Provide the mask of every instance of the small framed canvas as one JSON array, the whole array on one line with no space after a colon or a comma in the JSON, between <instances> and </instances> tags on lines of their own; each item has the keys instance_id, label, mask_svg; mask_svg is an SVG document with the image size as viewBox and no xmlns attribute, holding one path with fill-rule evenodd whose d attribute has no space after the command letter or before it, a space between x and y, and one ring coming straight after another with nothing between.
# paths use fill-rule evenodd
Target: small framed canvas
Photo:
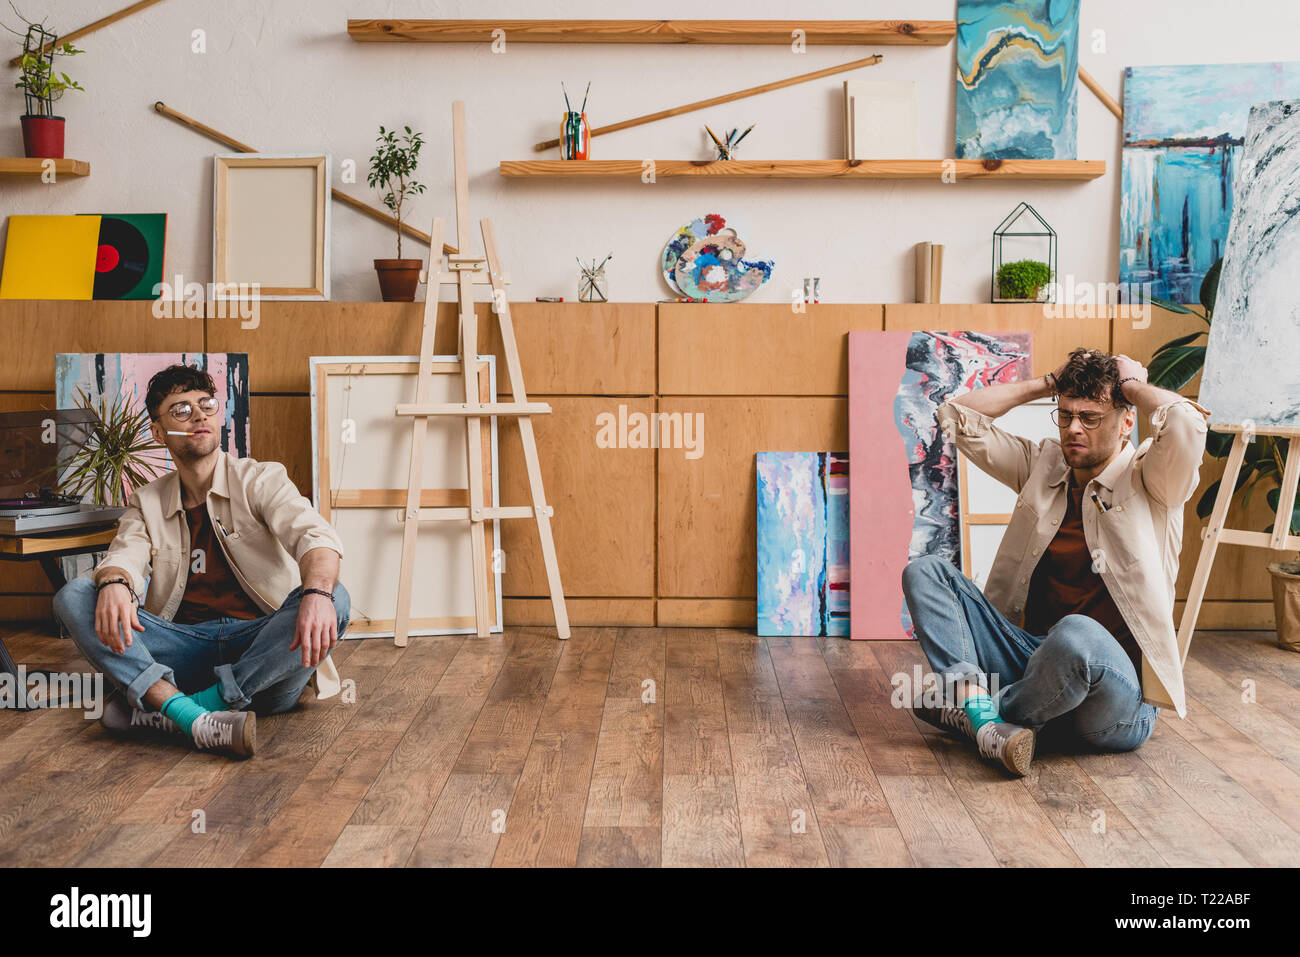
<instances>
[{"instance_id":1,"label":"small framed canvas","mask_svg":"<svg viewBox=\"0 0 1300 957\"><path fill-rule=\"evenodd\" d=\"M213 262L213 299L325 300L329 299L330 259L330 164L328 155L218 154L214 159Z\"/></svg>"}]
</instances>

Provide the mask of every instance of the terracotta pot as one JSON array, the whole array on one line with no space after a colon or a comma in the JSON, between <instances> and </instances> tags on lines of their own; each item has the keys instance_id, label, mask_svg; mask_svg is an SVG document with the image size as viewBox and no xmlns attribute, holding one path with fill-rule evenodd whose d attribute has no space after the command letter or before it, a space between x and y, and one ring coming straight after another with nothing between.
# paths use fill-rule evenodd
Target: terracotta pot
<instances>
[{"instance_id":1,"label":"terracotta pot","mask_svg":"<svg viewBox=\"0 0 1300 957\"><path fill-rule=\"evenodd\" d=\"M1287 563L1272 563L1267 566L1272 578L1272 587L1274 600L1278 645L1288 650L1300 652L1300 561Z\"/></svg>"},{"instance_id":2,"label":"terracotta pot","mask_svg":"<svg viewBox=\"0 0 1300 957\"><path fill-rule=\"evenodd\" d=\"M25 154L29 158L64 158L65 130L65 117L22 115L21 124Z\"/></svg>"},{"instance_id":3,"label":"terracotta pot","mask_svg":"<svg viewBox=\"0 0 1300 957\"><path fill-rule=\"evenodd\" d=\"M375 259L374 264L378 277L383 301L400 302L413 302L419 282L419 275L423 263L423 259Z\"/></svg>"}]
</instances>

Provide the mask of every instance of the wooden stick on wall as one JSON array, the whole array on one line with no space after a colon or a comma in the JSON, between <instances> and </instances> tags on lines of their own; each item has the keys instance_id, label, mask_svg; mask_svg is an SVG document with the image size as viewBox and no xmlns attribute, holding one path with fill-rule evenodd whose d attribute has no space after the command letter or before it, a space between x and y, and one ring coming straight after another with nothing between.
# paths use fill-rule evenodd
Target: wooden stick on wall
<instances>
[{"instance_id":1,"label":"wooden stick on wall","mask_svg":"<svg viewBox=\"0 0 1300 957\"><path fill-rule=\"evenodd\" d=\"M1123 120L1123 111L1119 104L1098 82L1087 70L1080 66L1078 70L1078 77L1118 119Z\"/></svg>"},{"instance_id":2,"label":"wooden stick on wall","mask_svg":"<svg viewBox=\"0 0 1300 957\"><path fill-rule=\"evenodd\" d=\"M593 137L649 123L659 120L787 87L820 78L876 64L882 60L882 55L875 55L832 67L772 82L627 120L591 130L589 135ZM539 152L558 147L561 140L555 139L535 144L534 150Z\"/></svg>"},{"instance_id":3,"label":"wooden stick on wall","mask_svg":"<svg viewBox=\"0 0 1300 957\"><path fill-rule=\"evenodd\" d=\"M158 3L163 0L141 0L127 7L68 34L56 38L56 43L60 44L73 41ZM21 65L21 54L9 61L9 66L16 67ZM41 52L48 52L48 43Z\"/></svg>"},{"instance_id":4,"label":"wooden stick on wall","mask_svg":"<svg viewBox=\"0 0 1300 957\"><path fill-rule=\"evenodd\" d=\"M256 148L235 139L183 113L167 106L161 100L154 103L155 111L197 131L239 152L253 153L260 152ZM385 212L335 188L330 188L333 199L346 205L371 218L390 226L398 225L397 220ZM403 232L416 238L427 244L432 241L432 236L404 222L399 225ZM444 243L443 248L444 252L455 255L458 251L457 247Z\"/></svg>"}]
</instances>

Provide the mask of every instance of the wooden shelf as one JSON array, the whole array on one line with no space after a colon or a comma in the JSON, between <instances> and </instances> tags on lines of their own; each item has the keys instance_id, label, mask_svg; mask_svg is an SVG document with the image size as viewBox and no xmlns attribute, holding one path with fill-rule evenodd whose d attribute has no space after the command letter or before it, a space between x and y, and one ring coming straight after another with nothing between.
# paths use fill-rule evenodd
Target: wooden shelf
<instances>
[{"instance_id":1,"label":"wooden shelf","mask_svg":"<svg viewBox=\"0 0 1300 957\"><path fill-rule=\"evenodd\" d=\"M0 175L29 175L40 176L44 171L45 158L8 157L0 157ZM64 158L54 160L56 176L87 176L90 172L90 164L85 161Z\"/></svg>"},{"instance_id":2,"label":"wooden shelf","mask_svg":"<svg viewBox=\"0 0 1300 957\"><path fill-rule=\"evenodd\" d=\"M396 19L348 19L347 30L353 40L361 42L491 43L495 38L492 32L503 29L506 43L736 44L791 45L793 30L803 30L807 45L900 45L943 46L955 38L955 20L803 20L735 21L707 20L498 20Z\"/></svg>"},{"instance_id":3,"label":"wooden shelf","mask_svg":"<svg viewBox=\"0 0 1300 957\"><path fill-rule=\"evenodd\" d=\"M779 160L771 161L749 160L714 161L654 160L654 177L737 177L744 178L941 180L948 170L958 179L1024 179L1078 181L1096 179L1106 172L1106 161L1070 160L1022 160L935 159L931 160ZM500 175L511 178L540 177L592 177L640 179L646 167L641 160L526 160L500 162Z\"/></svg>"}]
</instances>

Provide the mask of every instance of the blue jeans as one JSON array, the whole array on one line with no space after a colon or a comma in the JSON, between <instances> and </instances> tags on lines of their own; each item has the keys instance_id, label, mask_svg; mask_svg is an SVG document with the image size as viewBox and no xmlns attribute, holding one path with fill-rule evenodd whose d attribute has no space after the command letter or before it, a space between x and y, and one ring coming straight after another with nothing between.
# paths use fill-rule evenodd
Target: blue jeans
<instances>
[{"instance_id":1,"label":"blue jeans","mask_svg":"<svg viewBox=\"0 0 1300 957\"><path fill-rule=\"evenodd\" d=\"M255 619L222 618L195 624L181 624L158 617L141 607L136 610L143 632L131 631L132 643L121 655L100 642L93 628L97 597L91 578L77 578L62 587L53 600L55 613L89 663L123 691L132 707L148 711L140 697L161 678L190 694L220 682L220 694L232 711L250 707L258 714L274 714L292 709L316 669L301 665L301 649L291 651L302 590L294 589L275 613ZM340 583L334 590L339 638L347 628L350 605L348 594Z\"/></svg>"},{"instance_id":2,"label":"blue jeans","mask_svg":"<svg viewBox=\"0 0 1300 957\"><path fill-rule=\"evenodd\" d=\"M919 642L933 670L947 683L974 675L986 689L999 686L994 699L1001 717L1008 722L1040 730L1053 737L1073 737L1100 751L1130 751L1141 745L1152 733L1160 709L1143 702L1135 666L1113 636L1095 620L1081 615L1067 615L1050 628L1046 636L1035 636L1012 623L990 604L978 587L947 561L930 555L911 561L903 573L903 589Z\"/></svg>"}]
</instances>

